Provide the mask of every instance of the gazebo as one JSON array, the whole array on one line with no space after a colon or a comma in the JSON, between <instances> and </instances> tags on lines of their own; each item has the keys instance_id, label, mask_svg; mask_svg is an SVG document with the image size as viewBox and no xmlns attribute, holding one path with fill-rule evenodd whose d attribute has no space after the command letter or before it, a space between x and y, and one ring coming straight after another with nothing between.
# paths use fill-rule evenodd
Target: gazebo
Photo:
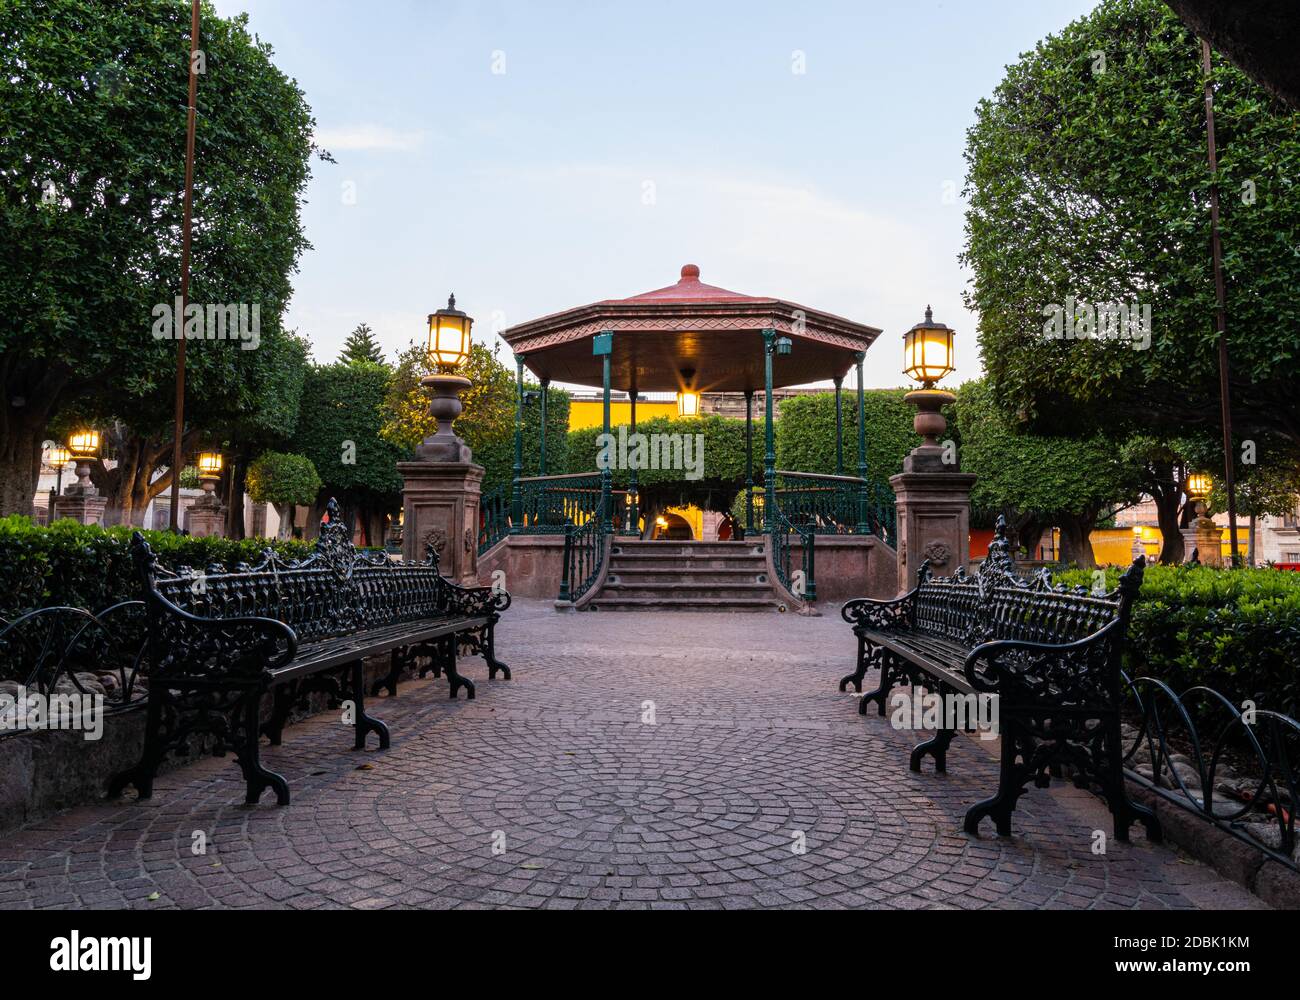
<instances>
[{"instance_id":1,"label":"gazebo","mask_svg":"<svg viewBox=\"0 0 1300 1000\"><path fill-rule=\"evenodd\" d=\"M565 476L546 475L545 412L548 388L554 381L602 388L606 434L610 433L610 393L624 390L631 400L631 432L636 432L636 399L640 392L676 392L687 398L702 392L743 392L746 402L746 534L768 534L776 557L776 575L788 584L789 537L797 536L810 584L813 536L820 533L870 533L881 529L870 522L862 376L863 357L882 330L780 298L745 295L701 282L698 266L685 265L677 283L628 298L599 301L520 324L502 333L516 357L519 392L514 474L509 510L509 532L566 534L562 601L578 602L599 583L615 528L610 469ZM858 475L818 476L777 472L773 428L772 389L830 380L836 388L837 473L843 471L842 382L855 365L858 372ZM524 477L522 440L525 367L541 381L543 409L540 476ZM761 530L754 525L753 404L757 392L763 391L765 443ZM637 468L633 464L625 504L630 525L638 522Z\"/></svg>"}]
</instances>

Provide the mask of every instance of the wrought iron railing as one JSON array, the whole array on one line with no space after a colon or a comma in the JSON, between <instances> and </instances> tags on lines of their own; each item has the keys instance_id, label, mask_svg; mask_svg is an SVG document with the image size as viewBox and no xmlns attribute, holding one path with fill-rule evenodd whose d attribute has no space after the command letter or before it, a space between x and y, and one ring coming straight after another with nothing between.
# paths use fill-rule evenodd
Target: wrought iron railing
<instances>
[{"instance_id":1,"label":"wrought iron railing","mask_svg":"<svg viewBox=\"0 0 1300 1000\"><path fill-rule=\"evenodd\" d=\"M606 537L603 517L591 516L582 525L566 524L562 582L559 600L576 603L588 593L598 580L603 566Z\"/></svg>"},{"instance_id":2,"label":"wrought iron railing","mask_svg":"<svg viewBox=\"0 0 1300 1000\"><path fill-rule=\"evenodd\" d=\"M521 496L521 516L516 531L523 534L564 534L567 524L582 525L594 517L600 507L601 495L601 475L597 472L555 476L525 478L519 481Z\"/></svg>"},{"instance_id":3,"label":"wrought iron railing","mask_svg":"<svg viewBox=\"0 0 1300 1000\"><path fill-rule=\"evenodd\" d=\"M798 526L785 517L779 505L774 512L772 530L767 534L772 550L772 560L776 575L782 586L796 597L809 603L816 601L815 565L815 531L809 526ZM800 549L799 567L795 569L794 538L798 541Z\"/></svg>"},{"instance_id":4,"label":"wrought iron railing","mask_svg":"<svg viewBox=\"0 0 1300 1000\"><path fill-rule=\"evenodd\" d=\"M892 545L896 521L894 493L883 485L854 477L778 471L776 475L776 496L782 513L794 527L820 535L851 534L875 534Z\"/></svg>"},{"instance_id":5,"label":"wrought iron railing","mask_svg":"<svg viewBox=\"0 0 1300 1000\"><path fill-rule=\"evenodd\" d=\"M1198 685L1178 696L1165 682L1145 676L1130 682L1126 675L1123 680L1136 713L1128 718L1135 725L1127 731L1123 752L1126 778L1169 802L1191 811L1289 867L1300 872L1300 855L1296 840L1296 810L1300 803L1300 722L1281 713L1255 708L1252 704L1236 705L1214 689Z\"/></svg>"},{"instance_id":6,"label":"wrought iron railing","mask_svg":"<svg viewBox=\"0 0 1300 1000\"><path fill-rule=\"evenodd\" d=\"M478 541L478 553L481 555L508 535L510 526L509 512L510 502L510 485L501 485L482 495L480 506L480 527Z\"/></svg>"}]
</instances>

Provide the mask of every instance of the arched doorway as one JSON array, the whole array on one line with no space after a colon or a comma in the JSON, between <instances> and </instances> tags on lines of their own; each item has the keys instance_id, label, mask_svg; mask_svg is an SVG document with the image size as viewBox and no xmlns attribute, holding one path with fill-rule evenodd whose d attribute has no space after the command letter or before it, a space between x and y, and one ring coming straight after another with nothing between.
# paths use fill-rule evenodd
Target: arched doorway
<instances>
[{"instance_id":1,"label":"arched doorway","mask_svg":"<svg viewBox=\"0 0 1300 1000\"><path fill-rule=\"evenodd\" d=\"M691 541L695 540L694 533L689 522L680 515L669 511L665 511L656 517L654 531L650 540Z\"/></svg>"}]
</instances>

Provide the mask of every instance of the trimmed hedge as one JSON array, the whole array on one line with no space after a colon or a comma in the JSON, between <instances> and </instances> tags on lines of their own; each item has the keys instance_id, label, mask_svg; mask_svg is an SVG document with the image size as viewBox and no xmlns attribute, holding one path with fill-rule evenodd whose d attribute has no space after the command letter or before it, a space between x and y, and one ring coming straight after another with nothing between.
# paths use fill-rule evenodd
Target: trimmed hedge
<instances>
[{"instance_id":1,"label":"trimmed hedge","mask_svg":"<svg viewBox=\"0 0 1300 1000\"><path fill-rule=\"evenodd\" d=\"M39 607L68 606L97 611L121 601L139 599L140 591L130 553L131 526L107 527L85 526L71 520L60 520L47 528L36 525L27 517L12 516L0 519L0 618L10 619ZM203 568L216 563L231 567L240 562L255 563L266 548L273 548L289 558L302 558L313 550L312 544L256 538L242 541L174 535L169 532L143 531L163 566Z\"/></svg>"},{"instance_id":2,"label":"trimmed hedge","mask_svg":"<svg viewBox=\"0 0 1300 1000\"><path fill-rule=\"evenodd\" d=\"M1300 573L1266 569L1226 569L1160 565L1147 567L1140 597L1134 608L1125 666L1131 676L1153 676L1169 684L1177 693L1199 684L1214 688L1237 703L1250 698L1261 709L1274 709L1296 717L1300 709ZM1055 575L1056 582L1092 587L1093 573L1083 570L1066 570ZM1107 589L1116 586L1121 569L1106 569Z\"/></svg>"}]
</instances>

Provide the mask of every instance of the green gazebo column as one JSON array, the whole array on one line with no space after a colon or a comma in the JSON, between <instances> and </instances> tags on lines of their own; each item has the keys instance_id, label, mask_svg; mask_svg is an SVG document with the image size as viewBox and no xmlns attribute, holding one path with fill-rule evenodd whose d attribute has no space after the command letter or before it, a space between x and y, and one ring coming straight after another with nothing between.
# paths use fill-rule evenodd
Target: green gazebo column
<instances>
[{"instance_id":1,"label":"green gazebo column","mask_svg":"<svg viewBox=\"0 0 1300 1000\"><path fill-rule=\"evenodd\" d=\"M833 379L835 391L836 439L836 475L843 475L842 404L842 390L843 376L838 376Z\"/></svg>"},{"instance_id":2,"label":"green gazebo column","mask_svg":"<svg viewBox=\"0 0 1300 1000\"><path fill-rule=\"evenodd\" d=\"M756 534L754 526L753 493L754 482L753 473L753 399L754 393L752 389L745 389L746 417L746 432L745 436L746 448L746 513L745 536L752 536Z\"/></svg>"},{"instance_id":3,"label":"green gazebo column","mask_svg":"<svg viewBox=\"0 0 1300 1000\"><path fill-rule=\"evenodd\" d=\"M868 518L869 496L868 496L865 422L865 404L863 371L865 352L860 352L855 355L857 382L858 412L858 476L861 481L859 485L859 512L856 533L865 535L871 533Z\"/></svg>"},{"instance_id":4,"label":"green gazebo column","mask_svg":"<svg viewBox=\"0 0 1300 1000\"><path fill-rule=\"evenodd\" d=\"M515 439L515 458L513 468L510 533L518 533L523 528L523 503L521 482L523 470L523 446L524 400L523 375L525 359L523 355L516 355L517 373L517 401Z\"/></svg>"},{"instance_id":5,"label":"green gazebo column","mask_svg":"<svg viewBox=\"0 0 1300 1000\"><path fill-rule=\"evenodd\" d=\"M768 328L763 331L765 366L765 454L764 462L765 478L764 532L771 535L775 525L775 468L776 460L774 438L773 411L773 358L776 348L776 330Z\"/></svg>"},{"instance_id":6,"label":"green gazebo column","mask_svg":"<svg viewBox=\"0 0 1300 1000\"><path fill-rule=\"evenodd\" d=\"M612 331L604 331L593 339L593 354L603 358L603 430L606 442L609 442L611 425L611 367L613 340L614 335ZM612 472L607 461L606 467L601 470L601 494L599 515L604 533L612 533L613 527L611 504L612 480Z\"/></svg>"},{"instance_id":7,"label":"green gazebo column","mask_svg":"<svg viewBox=\"0 0 1300 1000\"><path fill-rule=\"evenodd\" d=\"M628 514L629 522L627 526L628 533L639 533L640 515L638 465L638 449L632 447L629 474L629 497ZM634 381L630 391L630 433L634 436L637 432L637 398L638 390Z\"/></svg>"},{"instance_id":8,"label":"green gazebo column","mask_svg":"<svg viewBox=\"0 0 1300 1000\"><path fill-rule=\"evenodd\" d=\"M548 393L550 382L549 377L541 380L541 419L540 442L539 476L548 476L547 461L547 431L548 409Z\"/></svg>"}]
</instances>

